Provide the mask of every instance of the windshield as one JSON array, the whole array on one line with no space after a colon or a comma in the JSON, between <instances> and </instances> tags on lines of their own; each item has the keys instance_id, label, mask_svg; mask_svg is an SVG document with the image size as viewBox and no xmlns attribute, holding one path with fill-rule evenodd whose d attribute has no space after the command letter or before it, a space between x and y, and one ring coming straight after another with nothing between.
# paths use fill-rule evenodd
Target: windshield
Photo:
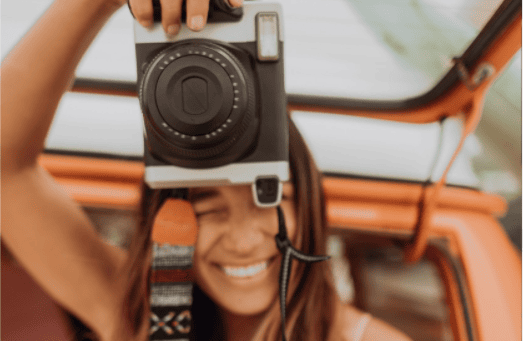
<instances>
[{"instance_id":1,"label":"windshield","mask_svg":"<svg viewBox=\"0 0 523 341\"><path fill-rule=\"evenodd\" d=\"M291 62L286 64L287 87L293 93L362 99L385 100L403 99L420 95L429 91L452 66L451 59L463 53L499 6L501 0L394 0L385 2L377 0L283 0L286 23L286 58Z\"/></svg>"},{"instance_id":2,"label":"windshield","mask_svg":"<svg viewBox=\"0 0 523 341\"><path fill-rule=\"evenodd\" d=\"M284 11L285 43L285 77L286 89L289 94L379 100L396 100L415 97L429 91L451 67L451 59L463 53L498 7L502 0L392 0L386 2L375 0L280 0ZM128 9L124 7L111 20L88 51L77 72L78 77L135 82L136 71L132 22ZM2 2L2 59L50 4L51 0L7 0Z\"/></svg>"}]
</instances>

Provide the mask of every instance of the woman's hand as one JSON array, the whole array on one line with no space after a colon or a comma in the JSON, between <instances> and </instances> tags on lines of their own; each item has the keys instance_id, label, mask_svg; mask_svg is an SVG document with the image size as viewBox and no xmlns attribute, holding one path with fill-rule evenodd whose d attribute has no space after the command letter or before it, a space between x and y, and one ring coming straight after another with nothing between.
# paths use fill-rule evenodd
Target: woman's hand
<instances>
[{"instance_id":1,"label":"woman's hand","mask_svg":"<svg viewBox=\"0 0 523 341\"><path fill-rule=\"evenodd\" d=\"M162 25L166 33L171 36L175 36L179 32L181 25L182 3L185 0L160 0L162 16ZM209 7L209 0L186 0L187 18L187 26L194 31L201 31L204 27L206 23ZM149 27L153 25L153 7L152 0L129 0L131 9L137 21L144 27ZM244 0L228 0L231 7L240 7Z\"/></svg>"}]
</instances>

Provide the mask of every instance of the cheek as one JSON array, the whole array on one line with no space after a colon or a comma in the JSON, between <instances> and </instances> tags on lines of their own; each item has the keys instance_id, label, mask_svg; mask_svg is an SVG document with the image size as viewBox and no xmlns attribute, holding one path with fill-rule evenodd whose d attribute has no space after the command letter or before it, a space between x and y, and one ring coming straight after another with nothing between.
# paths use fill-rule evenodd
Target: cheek
<instances>
[{"instance_id":1,"label":"cheek","mask_svg":"<svg viewBox=\"0 0 523 341\"><path fill-rule=\"evenodd\" d=\"M204 291L206 287L204 278L203 278L201 273L202 265L205 261L206 256L208 255L212 248L212 246L217 237L210 229L203 227L202 229L200 226L198 234L193 262L193 268L196 282Z\"/></svg>"},{"instance_id":2,"label":"cheek","mask_svg":"<svg viewBox=\"0 0 523 341\"><path fill-rule=\"evenodd\" d=\"M202 255L206 254L209 250L212 244L213 244L213 240L217 237L213 234L211 229L205 227L199 226L197 239L195 253Z\"/></svg>"},{"instance_id":3,"label":"cheek","mask_svg":"<svg viewBox=\"0 0 523 341\"><path fill-rule=\"evenodd\" d=\"M227 221L221 218L211 217L205 216L198 219L198 234L196 244L196 251L203 255L206 255L222 236L224 232L225 228L228 223Z\"/></svg>"},{"instance_id":4,"label":"cheek","mask_svg":"<svg viewBox=\"0 0 523 341\"><path fill-rule=\"evenodd\" d=\"M288 237L292 242L296 242L297 233L296 218L296 211L293 203L291 202L285 202L281 204L281 207L284 214L286 226ZM298 245L294 245L295 247L299 247Z\"/></svg>"},{"instance_id":5,"label":"cheek","mask_svg":"<svg viewBox=\"0 0 523 341\"><path fill-rule=\"evenodd\" d=\"M199 264L207 259L209 254L219 237L218 233L216 233L216 229L211 227L207 226L207 224L200 224L198 231L197 242L196 240L194 259L194 269L197 276L198 274Z\"/></svg>"}]
</instances>

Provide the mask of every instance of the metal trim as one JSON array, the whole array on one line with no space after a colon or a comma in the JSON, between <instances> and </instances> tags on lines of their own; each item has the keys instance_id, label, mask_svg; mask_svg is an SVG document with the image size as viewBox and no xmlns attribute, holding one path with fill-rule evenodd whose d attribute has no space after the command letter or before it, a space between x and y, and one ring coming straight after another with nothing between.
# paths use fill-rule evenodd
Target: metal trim
<instances>
[{"instance_id":1,"label":"metal trim","mask_svg":"<svg viewBox=\"0 0 523 341\"><path fill-rule=\"evenodd\" d=\"M441 242L436 241L432 241L427 244L431 247L434 247L437 251L442 253L447 261L448 261L458 285L459 293L463 309L463 316L466 322L467 332L469 341L473 341L477 340L474 332L473 323L473 309L471 306L470 294L467 289L466 281L466 277L464 271L463 266L460 260L452 256L446 246Z\"/></svg>"}]
</instances>

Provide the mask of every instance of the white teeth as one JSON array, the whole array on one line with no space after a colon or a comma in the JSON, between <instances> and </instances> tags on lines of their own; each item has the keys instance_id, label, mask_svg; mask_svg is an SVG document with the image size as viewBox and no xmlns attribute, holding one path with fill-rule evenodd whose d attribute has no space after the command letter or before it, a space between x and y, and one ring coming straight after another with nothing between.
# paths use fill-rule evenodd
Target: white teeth
<instances>
[{"instance_id":1,"label":"white teeth","mask_svg":"<svg viewBox=\"0 0 523 341\"><path fill-rule=\"evenodd\" d=\"M268 262L266 261L258 264L247 267L222 267L223 271L229 276L234 277L248 277L253 276L259 273L267 268Z\"/></svg>"}]
</instances>

